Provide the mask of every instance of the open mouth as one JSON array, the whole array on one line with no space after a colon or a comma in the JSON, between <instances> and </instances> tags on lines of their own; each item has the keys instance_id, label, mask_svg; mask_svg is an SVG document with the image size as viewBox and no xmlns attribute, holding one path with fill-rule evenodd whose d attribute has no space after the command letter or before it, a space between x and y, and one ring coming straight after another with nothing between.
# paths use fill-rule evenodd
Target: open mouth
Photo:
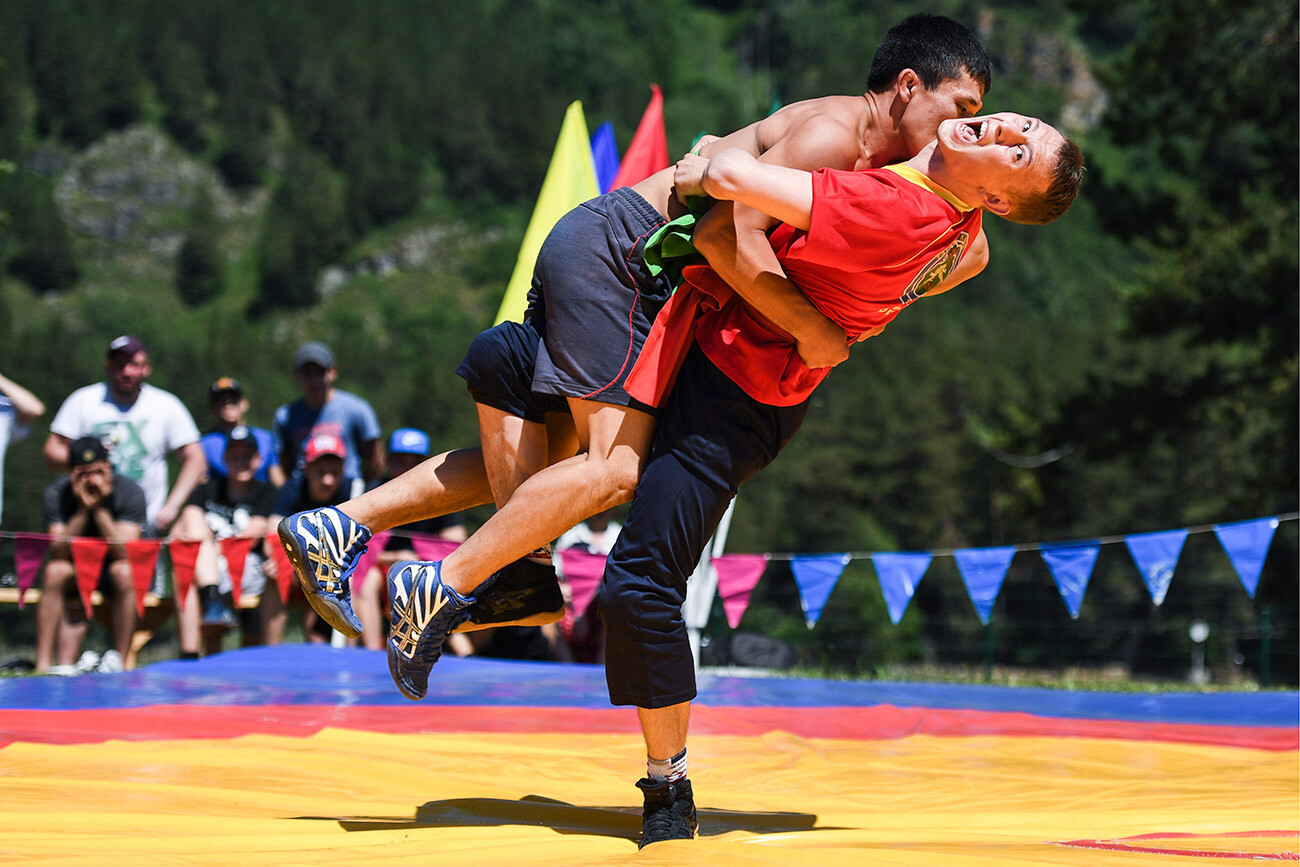
<instances>
[{"instance_id":1,"label":"open mouth","mask_svg":"<svg viewBox=\"0 0 1300 867\"><path fill-rule=\"evenodd\" d=\"M977 143L983 136L988 126L988 120L980 120L960 124L957 130L957 134L960 140L969 143Z\"/></svg>"}]
</instances>

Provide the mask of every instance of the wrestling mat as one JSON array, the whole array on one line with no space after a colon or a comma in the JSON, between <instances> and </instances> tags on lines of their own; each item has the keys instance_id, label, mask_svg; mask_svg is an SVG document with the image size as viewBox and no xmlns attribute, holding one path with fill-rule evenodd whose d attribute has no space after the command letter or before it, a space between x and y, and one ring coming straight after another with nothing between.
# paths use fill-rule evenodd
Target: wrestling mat
<instances>
[{"instance_id":1,"label":"wrestling mat","mask_svg":"<svg viewBox=\"0 0 1300 867\"><path fill-rule=\"evenodd\" d=\"M690 770L700 811L701 837L637 850L644 751L632 709L609 707L600 667L448 658L438 664L426 700L410 703L392 687L383 653L284 645L229 652L197 663L163 662L126 674L0 680L0 862L81 865L245 864L384 865L868 865L1180 865L1299 860L1300 782L1297 693L1215 694L1111 694L1004 688L702 676L691 727Z\"/></svg>"}]
</instances>

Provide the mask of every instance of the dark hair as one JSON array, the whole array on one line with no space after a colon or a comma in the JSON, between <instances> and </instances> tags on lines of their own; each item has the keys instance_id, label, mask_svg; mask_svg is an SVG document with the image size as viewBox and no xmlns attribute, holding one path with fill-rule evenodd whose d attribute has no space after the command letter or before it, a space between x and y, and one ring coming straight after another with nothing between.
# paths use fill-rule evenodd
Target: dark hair
<instances>
[{"instance_id":1,"label":"dark hair","mask_svg":"<svg viewBox=\"0 0 1300 867\"><path fill-rule=\"evenodd\" d=\"M991 62L979 38L967 27L947 17L928 14L915 14L889 29L875 53L868 76L867 87L870 92L881 92L889 88L904 69L910 68L918 74L926 90L933 90L944 81L958 78L964 70L981 86L985 95L990 90L992 77Z\"/></svg>"},{"instance_id":2,"label":"dark hair","mask_svg":"<svg viewBox=\"0 0 1300 867\"><path fill-rule=\"evenodd\" d=\"M1051 180L1046 190L1016 197L1012 208L1005 218L1013 222L1032 225L1039 225L1052 222L1066 212L1077 196L1080 187L1083 168L1082 154L1078 146L1072 139L1065 137L1055 156L1051 172Z\"/></svg>"}]
</instances>

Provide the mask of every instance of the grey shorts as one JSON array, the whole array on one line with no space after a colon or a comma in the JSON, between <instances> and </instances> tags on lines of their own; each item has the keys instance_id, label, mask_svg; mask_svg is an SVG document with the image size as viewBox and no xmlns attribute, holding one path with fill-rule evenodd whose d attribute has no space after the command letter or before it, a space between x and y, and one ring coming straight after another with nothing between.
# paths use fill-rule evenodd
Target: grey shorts
<instances>
[{"instance_id":1,"label":"grey shorts","mask_svg":"<svg viewBox=\"0 0 1300 867\"><path fill-rule=\"evenodd\" d=\"M542 245L535 268L526 319L541 337L532 386L537 393L598 401L653 411L630 397L624 389L625 380L641 350L653 320L673 289L665 276L651 277L641 257L646 239L666 221L643 197L628 188L621 188L580 205L561 218Z\"/></svg>"}]
</instances>

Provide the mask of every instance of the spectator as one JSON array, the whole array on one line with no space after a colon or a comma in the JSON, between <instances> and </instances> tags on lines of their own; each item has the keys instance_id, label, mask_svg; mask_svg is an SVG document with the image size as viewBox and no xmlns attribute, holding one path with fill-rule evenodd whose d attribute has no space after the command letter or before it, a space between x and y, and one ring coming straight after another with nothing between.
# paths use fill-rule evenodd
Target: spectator
<instances>
[{"instance_id":1,"label":"spectator","mask_svg":"<svg viewBox=\"0 0 1300 867\"><path fill-rule=\"evenodd\" d=\"M348 450L342 439L334 433L313 434L304 447L304 463L300 474L294 476L279 490L269 525L273 528L285 516L299 511L337 504L346 500L355 480L347 475L345 469ZM266 644L282 643L287 616L280 595L274 592L263 592L263 639ZM317 617L309 606L304 612L302 624L305 640L316 643L327 641L330 634L329 626ZM268 557L263 568L268 578L275 579L275 560ZM267 590L273 590L273 585L268 583Z\"/></svg>"},{"instance_id":2,"label":"spectator","mask_svg":"<svg viewBox=\"0 0 1300 867\"><path fill-rule=\"evenodd\" d=\"M223 377L214 381L209 388L208 406L216 421L215 427L203 436L200 441L208 466L210 476L226 476L224 457L228 434L238 426L247 426L255 438L258 454L258 463L255 479L270 484L277 489L285 483L285 473L279 462L272 433L265 429L246 424L245 417L249 409L249 402L239 382L232 377Z\"/></svg>"},{"instance_id":3,"label":"spectator","mask_svg":"<svg viewBox=\"0 0 1300 867\"><path fill-rule=\"evenodd\" d=\"M308 438L320 434L334 435L343 441L348 450L344 474L357 482L356 490L348 491L347 499L362 492L364 482L376 481L382 472L383 458L378 420L370 404L360 397L334 386L338 373L333 353L325 344L312 340L299 346L293 358L294 373L303 395L292 403L281 406L275 413L273 433L281 465L291 475L298 475L305 461L302 447Z\"/></svg>"},{"instance_id":4,"label":"spectator","mask_svg":"<svg viewBox=\"0 0 1300 867\"><path fill-rule=\"evenodd\" d=\"M573 609L570 588L563 571L563 557L557 555L563 550L576 548L595 555L608 556L621 530L621 524L612 519L615 509L611 508L592 516L565 533L556 544L556 566L566 604L565 615L558 623L547 625L556 632L547 636L557 650L556 657L577 662L602 663L604 631L599 612L598 596L592 598L585 612L579 618Z\"/></svg>"},{"instance_id":5,"label":"spectator","mask_svg":"<svg viewBox=\"0 0 1300 867\"><path fill-rule=\"evenodd\" d=\"M386 620L383 609L386 599L386 571L394 562L419 559L411 544L409 534L416 533L456 542L462 542L468 535L458 512L419 521L394 528L385 549L377 559L377 563L364 578L358 594L357 612L363 623L362 644L369 649L383 649L386 638ZM414 428L398 428L390 437L388 447L389 478L395 478L419 465L430 454L430 437L424 432ZM469 651L468 641L458 634L453 651L465 656Z\"/></svg>"},{"instance_id":6,"label":"spectator","mask_svg":"<svg viewBox=\"0 0 1300 867\"><path fill-rule=\"evenodd\" d=\"M26 437L29 431L29 424L45 412L44 404L29 391L11 380L0 374L0 521L2 521L3 497L3 467L5 454L11 441L17 441Z\"/></svg>"},{"instance_id":7,"label":"spectator","mask_svg":"<svg viewBox=\"0 0 1300 867\"><path fill-rule=\"evenodd\" d=\"M53 419L44 449L47 467L53 471L67 465L70 441L92 435L104 443L115 472L138 483L145 492L148 518L144 534L157 537L164 536L207 468L199 441L199 433L192 416L178 397L145 383L152 371L146 347L138 338L123 334L109 343L105 362L106 380L74 391L64 402ZM179 634L182 656L197 657L199 639L196 620L180 619ZM169 488L167 457L171 453L182 461L175 483ZM161 571L153 590L162 596Z\"/></svg>"},{"instance_id":8,"label":"spectator","mask_svg":"<svg viewBox=\"0 0 1300 867\"><path fill-rule=\"evenodd\" d=\"M55 537L44 567L42 594L37 607L37 670L55 674L76 674L91 667L104 672L120 672L129 653L137 619L130 563L121 543L139 538L147 520L146 499L142 488L131 479L115 471L100 440L90 435L73 441L69 446L68 475L48 487L44 495L44 511L49 534ZM112 645L95 663L91 652L82 657L82 666L73 665L85 633L86 613L76 591L77 584L69 539L76 537L97 537L111 541L99 587L111 601ZM51 668L56 642L59 665Z\"/></svg>"},{"instance_id":9,"label":"spectator","mask_svg":"<svg viewBox=\"0 0 1300 867\"><path fill-rule=\"evenodd\" d=\"M261 544L268 531L267 520L274 507L277 492L271 484L256 478L262 453L253 429L240 424L223 436L225 444L221 457L227 474L213 476L195 489L180 516L172 535L176 539L199 541L201 545L195 565L195 582L186 601L185 615L200 619L206 652L219 652L226 631L239 623L231 604L233 588L226 559L218 549L217 541L233 537L253 538L241 577L241 594L263 597L258 611L244 611L244 646L260 643L263 631L261 620L267 615L269 594L265 593Z\"/></svg>"}]
</instances>

